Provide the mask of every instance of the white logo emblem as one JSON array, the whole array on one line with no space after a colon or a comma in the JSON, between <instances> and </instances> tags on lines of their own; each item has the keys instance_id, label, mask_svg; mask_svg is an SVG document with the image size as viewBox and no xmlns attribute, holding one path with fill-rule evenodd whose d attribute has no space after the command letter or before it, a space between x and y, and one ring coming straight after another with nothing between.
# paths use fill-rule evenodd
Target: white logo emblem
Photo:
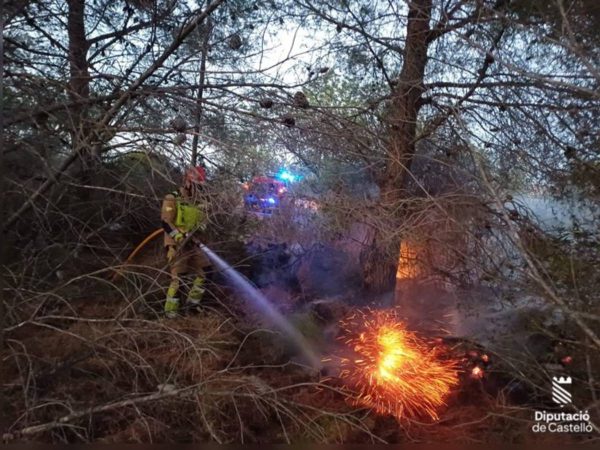
<instances>
[{"instance_id":1,"label":"white logo emblem","mask_svg":"<svg viewBox=\"0 0 600 450\"><path fill-rule=\"evenodd\" d=\"M571 403L571 394L564 386L569 386L573 383L571 377L552 377L552 400L557 404L563 406Z\"/></svg>"}]
</instances>

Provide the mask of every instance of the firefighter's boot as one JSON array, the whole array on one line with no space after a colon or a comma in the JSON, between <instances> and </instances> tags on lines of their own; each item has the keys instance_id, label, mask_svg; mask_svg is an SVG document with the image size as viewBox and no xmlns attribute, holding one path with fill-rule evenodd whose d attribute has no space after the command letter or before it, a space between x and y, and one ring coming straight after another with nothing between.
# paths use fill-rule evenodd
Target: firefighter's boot
<instances>
[{"instance_id":1,"label":"firefighter's boot","mask_svg":"<svg viewBox=\"0 0 600 450\"><path fill-rule=\"evenodd\" d=\"M173 279L171 282L167 292L167 296L164 307L165 316L168 318L176 318L178 314L179 308L179 300L176 296L179 286L179 282L177 279Z\"/></svg>"},{"instance_id":2,"label":"firefighter's boot","mask_svg":"<svg viewBox=\"0 0 600 450\"><path fill-rule=\"evenodd\" d=\"M200 306L201 301L205 291L204 286L204 278L199 276L193 280L192 286L189 292L187 301L189 306L191 310L195 310L198 311Z\"/></svg>"}]
</instances>

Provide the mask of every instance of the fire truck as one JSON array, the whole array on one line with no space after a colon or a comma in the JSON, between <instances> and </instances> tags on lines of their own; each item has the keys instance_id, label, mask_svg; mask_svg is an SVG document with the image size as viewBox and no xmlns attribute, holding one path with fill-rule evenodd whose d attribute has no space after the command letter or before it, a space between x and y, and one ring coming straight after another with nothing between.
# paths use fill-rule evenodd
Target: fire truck
<instances>
[{"instance_id":1,"label":"fire truck","mask_svg":"<svg viewBox=\"0 0 600 450\"><path fill-rule=\"evenodd\" d=\"M303 177L295 175L286 169L280 169L275 175L257 176L250 181L243 184L244 192L244 203L246 210L260 214L270 215L287 200L288 191L290 187L294 182L298 181Z\"/></svg>"},{"instance_id":2,"label":"fire truck","mask_svg":"<svg viewBox=\"0 0 600 450\"><path fill-rule=\"evenodd\" d=\"M244 183L244 204L246 209L250 211L265 214L271 214L274 210L280 206L285 197L287 190L287 186L285 182L275 177L267 176L258 176L253 178L250 182Z\"/></svg>"}]
</instances>

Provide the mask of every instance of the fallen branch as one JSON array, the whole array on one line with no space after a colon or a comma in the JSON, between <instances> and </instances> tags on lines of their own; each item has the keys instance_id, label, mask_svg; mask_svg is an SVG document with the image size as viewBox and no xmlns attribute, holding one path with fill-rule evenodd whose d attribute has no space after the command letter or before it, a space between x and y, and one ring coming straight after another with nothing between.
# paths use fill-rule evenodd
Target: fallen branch
<instances>
[{"instance_id":1,"label":"fallen branch","mask_svg":"<svg viewBox=\"0 0 600 450\"><path fill-rule=\"evenodd\" d=\"M189 395L198 392L199 384L178 389L164 389L149 395L134 398L115 402L74 412L61 417L54 421L28 427L22 429L15 432L3 434L2 438L4 442L9 442L24 436L29 436L61 427L66 426L71 422L91 415L116 409L146 403L171 397L176 397L184 394Z\"/></svg>"}]
</instances>

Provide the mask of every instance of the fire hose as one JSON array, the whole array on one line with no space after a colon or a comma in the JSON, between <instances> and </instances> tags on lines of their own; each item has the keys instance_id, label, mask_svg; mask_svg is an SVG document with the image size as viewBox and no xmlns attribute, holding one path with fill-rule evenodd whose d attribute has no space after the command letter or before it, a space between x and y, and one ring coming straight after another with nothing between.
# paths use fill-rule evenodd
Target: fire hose
<instances>
[{"instance_id":1,"label":"fire hose","mask_svg":"<svg viewBox=\"0 0 600 450\"><path fill-rule=\"evenodd\" d=\"M165 233L169 234L173 231L172 227L165 222L162 222L162 226L151 233L144 239L141 242L129 255L121 266L125 266L130 263L141 250L151 241L164 232ZM122 274L122 270L116 268L115 273L111 276L111 281L116 281ZM193 238L194 237L186 233L186 237L184 242L190 239L197 245L201 245L200 242Z\"/></svg>"},{"instance_id":2,"label":"fire hose","mask_svg":"<svg viewBox=\"0 0 600 450\"><path fill-rule=\"evenodd\" d=\"M190 239L228 279L237 289L238 293L250 300L269 320L274 325L291 340L303 356L306 363L314 369L320 368L320 360L302 334L265 298L263 294L254 287L248 279L237 271L205 245L188 233L184 239L183 244ZM126 263L130 262L145 245L161 233L164 232L169 234L175 231L169 224L163 222L162 227L156 230L146 237L134 250L127 259ZM118 270L113 279L113 281L122 273Z\"/></svg>"},{"instance_id":3,"label":"fire hose","mask_svg":"<svg viewBox=\"0 0 600 450\"><path fill-rule=\"evenodd\" d=\"M142 248L159 235L163 232L163 228L159 228L148 235L129 255L125 261L122 265L123 266L130 264L134 257L140 252ZM111 281L116 281L122 274L122 270L116 270L112 277L111 276Z\"/></svg>"}]
</instances>

